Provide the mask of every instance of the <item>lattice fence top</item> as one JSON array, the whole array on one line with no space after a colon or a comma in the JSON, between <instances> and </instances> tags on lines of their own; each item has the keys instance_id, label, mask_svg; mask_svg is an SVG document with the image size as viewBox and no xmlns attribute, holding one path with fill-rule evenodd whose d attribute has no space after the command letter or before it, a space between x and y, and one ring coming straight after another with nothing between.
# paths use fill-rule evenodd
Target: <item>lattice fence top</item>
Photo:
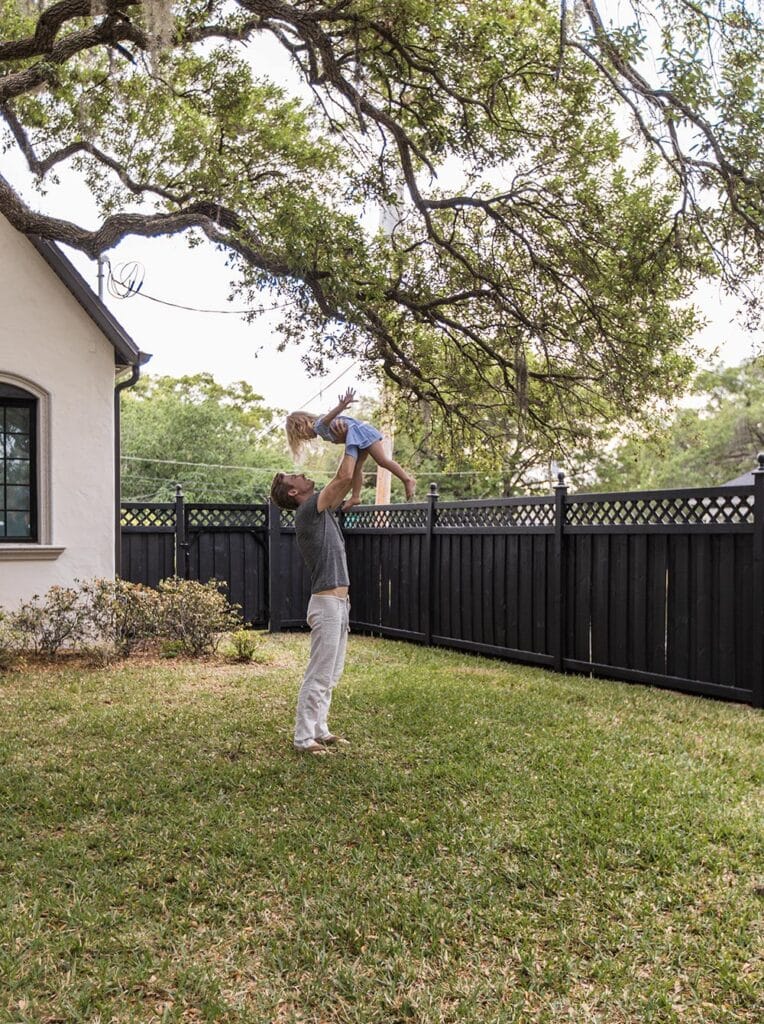
<instances>
[{"instance_id":1,"label":"lattice fence top","mask_svg":"<svg viewBox=\"0 0 764 1024\"><path fill-rule=\"evenodd\" d=\"M449 505L436 507L435 526L441 528L491 528L514 527L553 527L555 520L554 499L547 499L542 502L482 504L478 505Z\"/></svg>"},{"instance_id":2,"label":"lattice fence top","mask_svg":"<svg viewBox=\"0 0 764 1024\"><path fill-rule=\"evenodd\" d=\"M192 529L215 528L244 529L261 529L267 527L267 506L251 506L240 508L233 506L224 506L216 507L187 505L187 528Z\"/></svg>"},{"instance_id":3,"label":"lattice fence top","mask_svg":"<svg viewBox=\"0 0 764 1024\"><path fill-rule=\"evenodd\" d=\"M413 507L380 506L368 508L354 508L344 515L344 525L347 530L359 529L388 529L392 530L411 529L425 529L427 525L427 512L426 507Z\"/></svg>"},{"instance_id":4,"label":"lattice fence top","mask_svg":"<svg viewBox=\"0 0 764 1024\"><path fill-rule=\"evenodd\" d=\"M752 487L723 488L593 495L570 495L565 498L565 527L722 526L752 525L754 521L754 491ZM551 528L555 527L555 498L520 498L436 503L434 507L434 529L457 529ZM345 530L427 530L428 506L424 504L401 504L385 506L364 506L353 508L342 517ZM188 529L268 530L268 506L264 504L250 505L189 505L185 507ZM127 503L121 508L121 524L123 528L169 530L175 529L176 503ZM294 528L296 513L292 510L281 510L281 529Z\"/></svg>"},{"instance_id":5,"label":"lattice fence top","mask_svg":"<svg viewBox=\"0 0 764 1024\"><path fill-rule=\"evenodd\" d=\"M162 503L144 504L134 504L128 503L121 508L121 527L127 527L166 528L175 529L175 504Z\"/></svg>"},{"instance_id":6,"label":"lattice fence top","mask_svg":"<svg viewBox=\"0 0 764 1024\"><path fill-rule=\"evenodd\" d=\"M675 494L588 499L567 498L566 525L571 526L706 525L752 524L754 516L754 493L727 493L719 492L697 495Z\"/></svg>"}]
</instances>

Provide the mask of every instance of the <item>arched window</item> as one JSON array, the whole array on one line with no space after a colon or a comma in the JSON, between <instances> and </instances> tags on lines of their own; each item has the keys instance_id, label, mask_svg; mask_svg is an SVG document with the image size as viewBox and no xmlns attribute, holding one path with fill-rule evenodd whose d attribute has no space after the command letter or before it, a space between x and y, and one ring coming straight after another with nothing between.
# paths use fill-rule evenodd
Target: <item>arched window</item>
<instances>
[{"instance_id":1,"label":"arched window","mask_svg":"<svg viewBox=\"0 0 764 1024\"><path fill-rule=\"evenodd\" d=\"M0 381L0 543L34 542L38 540L37 445L37 398L25 389Z\"/></svg>"}]
</instances>

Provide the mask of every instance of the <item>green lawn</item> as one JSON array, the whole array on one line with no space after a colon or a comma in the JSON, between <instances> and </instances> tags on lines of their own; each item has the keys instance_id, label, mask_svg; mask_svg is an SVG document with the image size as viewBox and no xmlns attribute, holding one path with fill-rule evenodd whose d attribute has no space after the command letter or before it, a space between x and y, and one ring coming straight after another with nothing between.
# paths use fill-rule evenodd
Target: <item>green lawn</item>
<instances>
[{"instance_id":1,"label":"green lawn","mask_svg":"<svg viewBox=\"0 0 764 1024\"><path fill-rule=\"evenodd\" d=\"M722 1024L764 1020L762 955L764 715L749 708L370 639L352 638L346 675L335 696L332 725L352 739L352 747L321 759L298 757L291 749L292 712L308 641L303 635L269 638L270 666L136 660L111 669L50 668L0 676L0 1021L36 1022L381 1022L564 1022Z\"/></svg>"}]
</instances>

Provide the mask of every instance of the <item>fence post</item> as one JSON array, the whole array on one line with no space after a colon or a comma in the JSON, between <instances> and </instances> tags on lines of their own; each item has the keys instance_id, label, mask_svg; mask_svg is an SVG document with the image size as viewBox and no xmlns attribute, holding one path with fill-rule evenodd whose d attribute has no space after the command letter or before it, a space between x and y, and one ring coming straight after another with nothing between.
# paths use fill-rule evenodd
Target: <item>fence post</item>
<instances>
[{"instance_id":1,"label":"fence post","mask_svg":"<svg viewBox=\"0 0 764 1024\"><path fill-rule=\"evenodd\" d=\"M754 483L754 524L753 547L753 657L751 686L752 690L752 706L759 708L764 707L764 452L758 454L758 467L753 471Z\"/></svg>"},{"instance_id":2,"label":"fence post","mask_svg":"<svg viewBox=\"0 0 764 1024\"><path fill-rule=\"evenodd\" d=\"M273 633L281 631L282 611L282 587L280 557L281 549L281 509L270 499L268 506L268 583L269 605L269 630Z\"/></svg>"},{"instance_id":3,"label":"fence post","mask_svg":"<svg viewBox=\"0 0 764 1024\"><path fill-rule=\"evenodd\" d=\"M177 483L175 499L175 570L177 575L185 579L189 579L189 548L186 538L185 504L182 486Z\"/></svg>"},{"instance_id":4,"label":"fence post","mask_svg":"<svg viewBox=\"0 0 764 1024\"><path fill-rule=\"evenodd\" d=\"M433 534L438 493L437 483L432 482L427 496L426 531L424 545L424 606L423 610L424 640L425 645L432 646L434 565L433 552L434 545Z\"/></svg>"},{"instance_id":5,"label":"fence post","mask_svg":"<svg viewBox=\"0 0 764 1024\"><path fill-rule=\"evenodd\" d=\"M567 492L564 473L559 470L557 483L555 490L554 590L554 618L553 627L554 631L553 642L554 667L556 671L562 672L565 652L565 619L566 615L565 586L565 535L564 531L566 514L565 499Z\"/></svg>"}]
</instances>

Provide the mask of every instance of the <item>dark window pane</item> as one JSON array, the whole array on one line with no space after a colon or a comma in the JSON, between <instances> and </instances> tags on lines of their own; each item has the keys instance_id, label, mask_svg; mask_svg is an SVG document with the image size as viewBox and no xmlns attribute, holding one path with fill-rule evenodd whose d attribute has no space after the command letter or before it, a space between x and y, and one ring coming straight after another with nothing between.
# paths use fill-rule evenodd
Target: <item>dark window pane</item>
<instances>
[{"instance_id":1,"label":"dark window pane","mask_svg":"<svg viewBox=\"0 0 764 1024\"><path fill-rule=\"evenodd\" d=\"M6 485L28 485L31 483L30 476L30 462L10 460L6 462L6 477L5 481Z\"/></svg>"},{"instance_id":2,"label":"dark window pane","mask_svg":"<svg viewBox=\"0 0 764 1024\"><path fill-rule=\"evenodd\" d=\"M6 410L6 430L9 432L29 434L30 430L30 409L26 408L9 406Z\"/></svg>"},{"instance_id":3,"label":"dark window pane","mask_svg":"<svg viewBox=\"0 0 764 1024\"><path fill-rule=\"evenodd\" d=\"M5 383L0 383L0 398L12 398L33 399L33 396L25 390Z\"/></svg>"},{"instance_id":4,"label":"dark window pane","mask_svg":"<svg viewBox=\"0 0 764 1024\"><path fill-rule=\"evenodd\" d=\"M30 458L30 435L5 433L5 453L7 458L26 459Z\"/></svg>"},{"instance_id":5,"label":"dark window pane","mask_svg":"<svg viewBox=\"0 0 764 1024\"><path fill-rule=\"evenodd\" d=\"M6 489L6 508L16 510L30 510L30 488L21 486L13 486Z\"/></svg>"},{"instance_id":6,"label":"dark window pane","mask_svg":"<svg viewBox=\"0 0 764 1024\"><path fill-rule=\"evenodd\" d=\"M12 537L31 537L30 520L30 514L27 512L12 511L7 513L7 536Z\"/></svg>"},{"instance_id":7,"label":"dark window pane","mask_svg":"<svg viewBox=\"0 0 764 1024\"><path fill-rule=\"evenodd\" d=\"M36 525L32 512L35 505L35 489L36 469L34 443L36 403L32 400L19 402L19 398L32 399L27 393L12 387L0 385L0 542L32 540L36 537Z\"/></svg>"}]
</instances>

